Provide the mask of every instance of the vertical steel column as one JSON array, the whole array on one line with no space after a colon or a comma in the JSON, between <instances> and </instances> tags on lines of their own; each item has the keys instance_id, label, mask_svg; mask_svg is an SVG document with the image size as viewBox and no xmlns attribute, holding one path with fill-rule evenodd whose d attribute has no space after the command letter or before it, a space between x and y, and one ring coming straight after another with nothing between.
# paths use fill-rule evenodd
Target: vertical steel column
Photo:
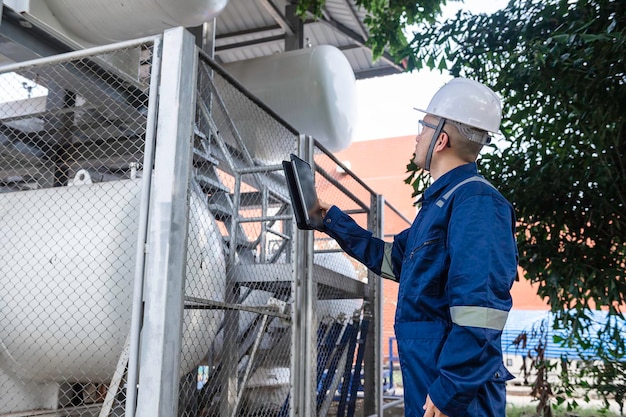
<instances>
[{"instance_id":1,"label":"vertical steel column","mask_svg":"<svg viewBox=\"0 0 626 417\"><path fill-rule=\"evenodd\" d=\"M367 298L369 302L369 311L371 315L370 327L366 344L364 374L364 416L378 415L382 416L383 395L382 386L383 373L382 366L382 302L383 298L382 289L382 278L369 271L368 273ZM383 238L384 196L373 194L371 198L371 210L368 219L368 229L373 232L374 236Z\"/></svg>"},{"instance_id":2,"label":"vertical steel column","mask_svg":"<svg viewBox=\"0 0 626 417\"><path fill-rule=\"evenodd\" d=\"M134 417L137 397L137 386L139 366L140 332L143 320L143 299L145 263L146 256L145 249L147 241L150 197L155 148L157 113L158 85L160 78L162 50L162 39L158 38L154 40L150 84L148 110L144 147L143 173L141 191L137 241L131 322L129 338L129 353L127 377L127 384L125 417Z\"/></svg>"},{"instance_id":3,"label":"vertical steel column","mask_svg":"<svg viewBox=\"0 0 626 417\"><path fill-rule=\"evenodd\" d=\"M177 413L180 372L180 360L184 298L188 213L188 194L190 177L193 128L195 113L195 94L197 55L193 36L181 27L165 31L163 39L163 63L161 73L153 186L151 191L150 218L148 227L144 319L142 336L138 394L136 415L142 417L176 417Z\"/></svg>"},{"instance_id":4,"label":"vertical steel column","mask_svg":"<svg viewBox=\"0 0 626 417\"><path fill-rule=\"evenodd\" d=\"M316 388L313 383L316 379L315 370L317 359L315 349L317 320L313 305L317 298L317 288L313 280L313 231L296 229L295 233L294 264L294 277L295 287L293 311L292 356L292 409L291 416L310 417L316 415L315 400ZM307 161L313 166L314 145L313 138L301 135L298 140L298 156Z\"/></svg>"},{"instance_id":5,"label":"vertical steel column","mask_svg":"<svg viewBox=\"0 0 626 417\"><path fill-rule=\"evenodd\" d=\"M187 28L192 34L196 39L196 45L210 57L214 59L215 47L216 25L216 20L215 18L207 22L206 22L199 26Z\"/></svg>"},{"instance_id":6,"label":"vertical steel column","mask_svg":"<svg viewBox=\"0 0 626 417\"><path fill-rule=\"evenodd\" d=\"M299 50L304 48L304 23L300 17L296 15L297 3L287 4L285 9L286 19L292 32L291 33L287 32L284 45L285 51Z\"/></svg>"}]
</instances>

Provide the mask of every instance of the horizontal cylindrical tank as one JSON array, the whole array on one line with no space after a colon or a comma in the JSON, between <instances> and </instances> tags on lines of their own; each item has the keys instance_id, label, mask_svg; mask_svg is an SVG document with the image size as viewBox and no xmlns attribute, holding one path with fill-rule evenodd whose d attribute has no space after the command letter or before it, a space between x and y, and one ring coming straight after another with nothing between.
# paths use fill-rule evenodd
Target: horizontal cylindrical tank
<instances>
[{"instance_id":1,"label":"horizontal cylindrical tank","mask_svg":"<svg viewBox=\"0 0 626 417\"><path fill-rule=\"evenodd\" d=\"M225 69L245 87L301 133L313 136L332 152L344 149L351 143L353 131L356 120L356 89L354 73L348 60L340 50L330 45L322 45L314 47L274 55L226 64ZM292 145L271 147L262 144L246 143L264 160L282 160L286 155L265 155L268 149L292 149ZM236 124L242 120L235 120Z\"/></svg>"},{"instance_id":2,"label":"horizontal cylindrical tank","mask_svg":"<svg viewBox=\"0 0 626 417\"><path fill-rule=\"evenodd\" d=\"M20 379L35 381L72 381L107 382L112 376L129 332L132 307L141 184L140 179L0 194L0 318L0 366ZM186 284L185 293L191 296L223 301L225 281L225 262L222 250L222 237L205 203L199 196L192 194L190 205ZM223 315L217 310L185 310L184 314L181 373L189 371L201 361L217 332Z\"/></svg>"},{"instance_id":3,"label":"horizontal cylindrical tank","mask_svg":"<svg viewBox=\"0 0 626 417\"><path fill-rule=\"evenodd\" d=\"M328 300L319 300L317 306L317 314L318 320L327 321L328 318L339 320L351 319L355 312L361 309L363 304L363 299L330 299ZM314 263L325 268L336 272L356 280L358 277L355 267L347 257L341 253L316 253L314 257Z\"/></svg>"},{"instance_id":4,"label":"horizontal cylindrical tank","mask_svg":"<svg viewBox=\"0 0 626 417\"><path fill-rule=\"evenodd\" d=\"M48 7L52 13L63 27L84 39L95 44L104 44L157 34L167 29L180 26L189 27L198 26L212 19L220 13L226 5L228 0L80 0L46 0Z\"/></svg>"}]
</instances>

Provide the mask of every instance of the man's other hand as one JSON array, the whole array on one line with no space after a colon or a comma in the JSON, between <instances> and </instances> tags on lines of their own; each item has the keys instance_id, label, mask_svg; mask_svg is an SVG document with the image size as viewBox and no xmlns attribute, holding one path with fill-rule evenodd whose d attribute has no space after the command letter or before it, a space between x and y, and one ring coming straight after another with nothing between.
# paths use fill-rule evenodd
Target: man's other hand
<instances>
[{"instance_id":1,"label":"man's other hand","mask_svg":"<svg viewBox=\"0 0 626 417\"><path fill-rule=\"evenodd\" d=\"M429 395L427 395L426 402L423 408L425 410L424 417L448 417L448 416L442 413L434 404L431 400Z\"/></svg>"}]
</instances>

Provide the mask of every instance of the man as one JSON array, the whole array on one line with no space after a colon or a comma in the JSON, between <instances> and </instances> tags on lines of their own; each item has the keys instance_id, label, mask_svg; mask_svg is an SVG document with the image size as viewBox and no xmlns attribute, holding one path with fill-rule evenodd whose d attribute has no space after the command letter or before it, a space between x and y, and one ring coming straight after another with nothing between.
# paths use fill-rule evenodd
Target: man
<instances>
[{"instance_id":1,"label":"man","mask_svg":"<svg viewBox=\"0 0 626 417\"><path fill-rule=\"evenodd\" d=\"M426 110L417 135L414 162L421 168L430 172L433 182L423 194L420 210L411 227L397 235L391 244L375 238L335 206L319 201L324 221L324 231L336 240L344 250L381 276L399 281L399 288L395 327L404 386L405 416L505 417L506 391L505 382L512 377L502 363L501 334L512 303L510 290L517 272L517 249L515 241L515 218L512 206L496 189L477 173L476 160L481 149L490 139L488 132L498 132L501 119L500 99L487 86L468 79L456 78L445 85L434 95Z\"/></svg>"}]
</instances>

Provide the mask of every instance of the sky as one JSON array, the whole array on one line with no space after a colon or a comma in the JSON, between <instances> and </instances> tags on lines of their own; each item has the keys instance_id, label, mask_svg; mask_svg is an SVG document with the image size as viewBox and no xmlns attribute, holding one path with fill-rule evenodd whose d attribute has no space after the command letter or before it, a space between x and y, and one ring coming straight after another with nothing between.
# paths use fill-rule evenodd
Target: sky
<instances>
[{"instance_id":1,"label":"sky","mask_svg":"<svg viewBox=\"0 0 626 417\"><path fill-rule=\"evenodd\" d=\"M423 114L412 109L416 108L425 109L434 93L451 78L447 73L442 74L437 71L421 70L416 72L398 74L356 81L357 117L352 141L361 141L411 135L416 135L417 122ZM509 1L501 0L466 0L462 2L449 2L443 9L443 18L453 17L460 8L466 9L476 13L492 13L506 6Z\"/></svg>"}]
</instances>

